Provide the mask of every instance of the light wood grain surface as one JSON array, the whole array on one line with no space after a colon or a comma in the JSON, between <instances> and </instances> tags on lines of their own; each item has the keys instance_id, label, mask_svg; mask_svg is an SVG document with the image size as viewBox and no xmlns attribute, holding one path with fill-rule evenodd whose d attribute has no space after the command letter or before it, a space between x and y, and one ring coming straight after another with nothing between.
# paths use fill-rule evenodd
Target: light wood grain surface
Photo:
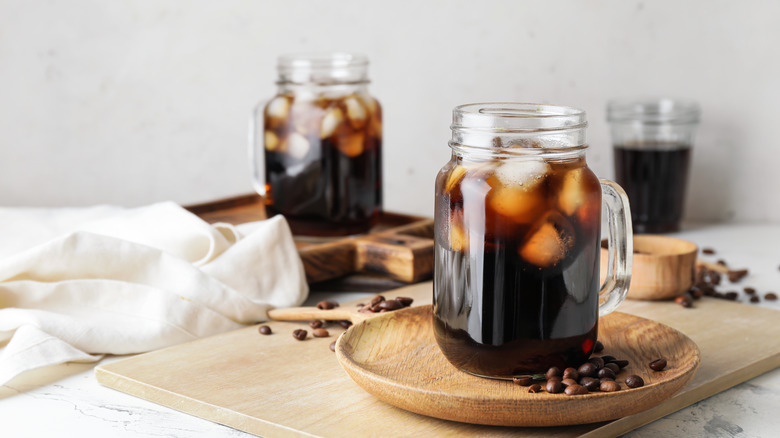
<instances>
[{"instance_id":1,"label":"light wood grain surface","mask_svg":"<svg viewBox=\"0 0 780 438\"><path fill-rule=\"evenodd\" d=\"M681 393L652 409L611 422L550 428L517 428L472 425L436 419L402 410L381 401L356 385L338 364L335 355L327 346L344 330L335 325L328 326L332 337L297 341L290 335L294 329L309 327L304 323L270 322L275 334L263 337L252 327L133 357L96 368L98 382L116 389L194 415L262 436L548 436L560 437L619 435L776 367L780 365L780 329L776 311L706 297L696 302L696 308L687 309L670 302L626 301L619 310L664 323L686 334L700 347L702 361L696 376ZM431 303L431 284L427 282L400 289L384 295L414 297L415 305Z\"/></svg>"}]
</instances>

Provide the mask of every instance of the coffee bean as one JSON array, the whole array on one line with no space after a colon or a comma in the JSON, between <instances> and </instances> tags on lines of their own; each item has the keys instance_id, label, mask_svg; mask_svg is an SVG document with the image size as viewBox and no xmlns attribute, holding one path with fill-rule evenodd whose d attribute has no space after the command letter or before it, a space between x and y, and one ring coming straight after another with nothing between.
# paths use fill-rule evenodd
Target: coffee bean
<instances>
[{"instance_id":1,"label":"coffee bean","mask_svg":"<svg viewBox=\"0 0 780 438\"><path fill-rule=\"evenodd\" d=\"M351 321L347 320L340 320L336 322L343 328L346 329L352 326L353 324Z\"/></svg>"},{"instance_id":2,"label":"coffee bean","mask_svg":"<svg viewBox=\"0 0 780 438\"><path fill-rule=\"evenodd\" d=\"M588 393L588 389L581 385L577 384L566 387L564 392L568 395L581 395L586 394Z\"/></svg>"},{"instance_id":3,"label":"coffee bean","mask_svg":"<svg viewBox=\"0 0 780 438\"><path fill-rule=\"evenodd\" d=\"M640 376L636 375L629 375L625 380L626 385L630 388L636 388L644 386L644 382L642 378Z\"/></svg>"},{"instance_id":4,"label":"coffee bean","mask_svg":"<svg viewBox=\"0 0 780 438\"><path fill-rule=\"evenodd\" d=\"M551 377L546 377L546 380L549 381L555 380L556 381L562 381L562 377L560 376L549 376Z\"/></svg>"},{"instance_id":5,"label":"coffee bean","mask_svg":"<svg viewBox=\"0 0 780 438\"><path fill-rule=\"evenodd\" d=\"M627 360L616 360L614 363L620 367L620 369L622 369L626 367L629 363L629 361Z\"/></svg>"},{"instance_id":6,"label":"coffee bean","mask_svg":"<svg viewBox=\"0 0 780 438\"><path fill-rule=\"evenodd\" d=\"M546 375L546 376L549 380L550 377L557 376L561 376L561 370L557 367L551 367L547 370Z\"/></svg>"},{"instance_id":7,"label":"coffee bean","mask_svg":"<svg viewBox=\"0 0 780 438\"><path fill-rule=\"evenodd\" d=\"M294 338L300 341L301 341L305 340L308 334L309 333L305 330L301 329L296 329L292 334Z\"/></svg>"},{"instance_id":8,"label":"coffee bean","mask_svg":"<svg viewBox=\"0 0 780 438\"><path fill-rule=\"evenodd\" d=\"M329 347L331 351L335 352L336 348L336 342L338 341L333 341L330 345Z\"/></svg>"},{"instance_id":9,"label":"coffee bean","mask_svg":"<svg viewBox=\"0 0 780 438\"><path fill-rule=\"evenodd\" d=\"M756 289L755 289L751 287L747 287L743 288L743 290L746 294L751 295L757 294L756 293Z\"/></svg>"},{"instance_id":10,"label":"coffee bean","mask_svg":"<svg viewBox=\"0 0 780 438\"><path fill-rule=\"evenodd\" d=\"M324 310L329 310L335 308L339 306L339 304L333 301L321 301L315 306L319 309Z\"/></svg>"},{"instance_id":11,"label":"coffee bean","mask_svg":"<svg viewBox=\"0 0 780 438\"><path fill-rule=\"evenodd\" d=\"M529 393L538 393L540 392L542 388L541 385L537 384L534 384L530 386L528 390Z\"/></svg>"},{"instance_id":12,"label":"coffee bean","mask_svg":"<svg viewBox=\"0 0 780 438\"><path fill-rule=\"evenodd\" d=\"M514 383L520 386L527 386L531 385L533 380L532 377L528 376L516 376L518 377L513 377L513 383Z\"/></svg>"},{"instance_id":13,"label":"coffee bean","mask_svg":"<svg viewBox=\"0 0 780 438\"><path fill-rule=\"evenodd\" d=\"M620 372L620 368L617 364L613 363L609 363L604 366L605 369L609 369L611 370L616 374Z\"/></svg>"},{"instance_id":14,"label":"coffee bean","mask_svg":"<svg viewBox=\"0 0 780 438\"><path fill-rule=\"evenodd\" d=\"M561 382L564 386L568 387L569 386L578 384L578 382L572 379L568 378L567 379L563 379Z\"/></svg>"},{"instance_id":15,"label":"coffee bean","mask_svg":"<svg viewBox=\"0 0 780 438\"><path fill-rule=\"evenodd\" d=\"M716 261L716 264L726 267L727 265L726 261L722 259L720 259Z\"/></svg>"},{"instance_id":16,"label":"coffee bean","mask_svg":"<svg viewBox=\"0 0 780 438\"><path fill-rule=\"evenodd\" d=\"M703 254L709 255L713 255L716 253L714 249L710 248L703 248L702 251Z\"/></svg>"},{"instance_id":17,"label":"coffee bean","mask_svg":"<svg viewBox=\"0 0 780 438\"><path fill-rule=\"evenodd\" d=\"M259 334L268 335L272 334L272 330L269 326L265 325L262 325L258 327Z\"/></svg>"},{"instance_id":18,"label":"coffee bean","mask_svg":"<svg viewBox=\"0 0 780 438\"><path fill-rule=\"evenodd\" d=\"M600 357L591 357L588 362L592 363L596 368L597 371L603 367L605 365L605 361Z\"/></svg>"},{"instance_id":19,"label":"coffee bean","mask_svg":"<svg viewBox=\"0 0 780 438\"><path fill-rule=\"evenodd\" d=\"M329 336L329 332L325 329L321 328L315 328L312 333L314 337L327 337Z\"/></svg>"},{"instance_id":20,"label":"coffee bean","mask_svg":"<svg viewBox=\"0 0 780 438\"><path fill-rule=\"evenodd\" d=\"M413 303L413 299L409 297L397 297L396 300L400 302L398 303L401 303L403 307L409 307Z\"/></svg>"},{"instance_id":21,"label":"coffee bean","mask_svg":"<svg viewBox=\"0 0 780 438\"><path fill-rule=\"evenodd\" d=\"M563 372L563 379L567 378L575 380L579 380L579 374L575 368L569 367L570 368L566 368Z\"/></svg>"},{"instance_id":22,"label":"coffee bean","mask_svg":"<svg viewBox=\"0 0 780 438\"><path fill-rule=\"evenodd\" d=\"M709 275L710 281L712 285L719 285L721 282L721 274L715 271L710 271Z\"/></svg>"},{"instance_id":23,"label":"coffee bean","mask_svg":"<svg viewBox=\"0 0 780 438\"><path fill-rule=\"evenodd\" d=\"M564 391L564 386L561 382L555 381L548 381L545 388L548 393L555 394L560 393Z\"/></svg>"},{"instance_id":24,"label":"coffee bean","mask_svg":"<svg viewBox=\"0 0 780 438\"><path fill-rule=\"evenodd\" d=\"M602 343L601 342L597 340L594 345L594 349L593 352L598 353L602 351L603 351L604 347Z\"/></svg>"},{"instance_id":25,"label":"coffee bean","mask_svg":"<svg viewBox=\"0 0 780 438\"><path fill-rule=\"evenodd\" d=\"M660 358L650 362L648 365L652 370L656 371L660 371L664 369L667 365L667 360L662 358Z\"/></svg>"},{"instance_id":26,"label":"coffee bean","mask_svg":"<svg viewBox=\"0 0 780 438\"><path fill-rule=\"evenodd\" d=\"M309 322L309 326L312 328L319 328L323 326L324 322L325 321L319 320L313 320Z\"/></svg>"},{"instance_id":27,"label":"coffee bean","mask_svg":"<svg viewBox=\"0 0 780 438\"><path fill-rule=\"evenodd\" d=\"M590 391L594 391L598 390L600 385L600 381L597 379L590 377L584 377L580 379L579 384L583 386Z\"/></svg>"},{"instance_id":28,"label":"coffee bean","mask_svg":"<svg viewBox=\"0 0 780 438\"><path fill-rule=\"evenodd\" d=\"M697 300L703 297L704 296L704 292L700 289L695 287L691 287L688 292L691 296L693 299Z\"/></svg>"},{"instance_id":29,"label":"coffee bean","mask_svg":"<svg viewBox=\"0 0 780 438\"><path fill-rule=\"evenodd\" d=\"M748 275L749 271L746 269L740 269L742 270L729 271L728 275L729 281L733 283L738 282L743 278Z\"/></svg>"},{"instance_id":30,"label":"coffee bean","mask_svg":"<svg viewBox=\"0 0 780 438\"><path fill-rule=\"evenodd\" d=\"M739 295L738 292L734 291L729 291L731 292L727 292L724 296L724 298L728 300L735 301L737 300Z\"/></svg>"},{"instance_id":31,"label":"coffee bean","mask_svg":"<svg viewBox=\"0 0 780 438\"><path fill-rule=\"evenodd\" d=\"M618 391L620 390L620 386L617 382L610 380L602 382L601 381L599 389L603 392L613 392Z\"/></svg>"},{"instance_id":32,"label":"coffee bean","mask_svg":"<svg viewBox=\"0 0 780 438\"><path fill-rule=\"evenodd\" d=\"M756 295L752 296L751 296L749 301L752 303L759 303L760 301L760 297Z\"/></svg>"},{"instance_id":33,"label":"coffee bean","mask_svg":"<svg viewBox=\"0 0 780 438\"><path fill-rule=\"evenodd\" d=\"M778 299L778 295L773 292L769 292L765 294L764 299L768 301L775 301Z\"/></svg>"},{"instance_id":34,"label":"coffee bean","mask_svg":"<svg viewBox=\"0 0 780 438\"><path fill-rule=\"evenodd\" d=\"M401 303L396 300L386 300L381 302L376 306L380 309L384 310L391 311L399 309L403 307Z\"/></svg>"},{"instance_id":35,"label":"coffee bean","mask_svg":"<svg viewBox=\"0 0 780 438\"><path fill-rule=\"evenodd\" d=\"M594 377L596 374L596 368L594 364L589 362L584 363L586 364L581 365L578 369L580 376L585 377Z\"/></svg>"},{"instance_id":36,"label":"coffee bean","mask_svg":"<svg viewBox=\"0 0 780 438\"><path fill-rule=\"evenodd\" d=\"M600 356L605 363L605 364L609 364L610 363L615 362L616 358L614 356L610 355L604 355Z\"/></svg>"},{"instance_id":37,"label":"coffee bean","mask_svg":"<svg viewBox=\"0 0 780 438\"><path fill-rule=\"evenodd\" d=\"M374 306L378 305L380 302L385 301L385 297L381 295L376 295L376 296L372 298L369 305L373 307Z\"/></svg>"},{"instance_id":38,"label":"coffee bean","mask_svg":"<svg viewBox=\"0 0 780 438\"><path fill-rule=\"evenodd\" d=\"M683 307L688 308L692 307L692 303L690 299L683 295L680 295L675 298L674 302L682 306Z\"/></svg>"},{"instance_id":39,"label":"coffee bean","mask_svg":"<svg viewBox=\"0 0 780 438\"><path fill-rule=\"evenodd\" d=\"M598 369L597 377L600 378L609 378L614 379L616 374L615 372L608 368L603 368L599 370Z\"/></svg>"}]
</instances>

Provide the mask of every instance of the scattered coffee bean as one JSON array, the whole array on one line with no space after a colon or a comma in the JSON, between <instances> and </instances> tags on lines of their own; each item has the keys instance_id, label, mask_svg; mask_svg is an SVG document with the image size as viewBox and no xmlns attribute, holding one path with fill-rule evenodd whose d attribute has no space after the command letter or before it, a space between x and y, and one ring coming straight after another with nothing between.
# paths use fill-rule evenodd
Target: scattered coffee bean
<instances>
[{"instance_id":1,"label":"scattered coffee bean","mask_svg":"<svg viewBox=\"0 0 780 438\"><path fill-rule=\"evenodd\" d=\"M567 379L563 379L561 382L564 386L568 387L569 386L578 384L578 382L572 379L568 378Z\"/></svg>"},{"instance_id":2,"label":"scattered coffee bean","mask_svg":"<svg viewBox=\"0 0 780 438\"><path fill-rule=\"evenodd\" d=\"M720 259L716 261L716 264L726 267L727 265L726 261L722 259Z\"/></svg>"},{"instance_id":3,"label":"scattered coffee bean","mask_svg":"<svg viewBox=\"0 0 780 438\"><path fill-rule=\"evenodd\" d=\"M607 363L604 368L606 369L610 369L611 370L616 374L620 372L620 368L617 364L613 363Z\"/></svg>"},{"instance_id":4,"label":"scattered coffee bean","mask_svg":"<svg viewBox=\"0 0 780 438\"><path fill-rule=\"evenodd\" d=\"M703 248L702 251L702 253L708 255L712 255L716 254L715 250L712 248Z\"/></svg>"},{"instance_id":5,"label":"scattered coffee bean","mask_svg":"<svg viewBox=\"0 0 780 438\"><path fill-rule=\"evenodd\" d=\"M710 271L709 275L710 281L712 285L719 285L721 282L721 274L715 271Z\"/></svg>"},{"instance_id":6,"label":"scattered coffee bean","mask_svg":"<svg viewBox=\"0 0 780 438\"><path fill-rule=\"evenodd\" d=\"M735 301L737 300L739 296L738 292L734 291L728 291L724 296L724 298L728 300Z\"/></svg>"},{"instance_id":7,"label":"scattered coffee bean","mask_svg":"<svg viewBox=\"0 0 780 438\"><path fill-rule=\"evenodd\" d=\"M272 334L272 330L269 326L265 325L262 325L258 327L259 334L268 335Z\"/></svg>"},{"instance_id":8,"label":"scattered coffee bean","mask_svg":"<svg viewBox=\"0 0 780 438\"><path fill-rule=\"evenodd\" d=\"M555 394L560 393L564 391L564 386L562 382L554 381L548 381L545 388L548 393Z\"/></svg>"},{"instance_id":9,"label":"scattered coffee bean","mask_svg":"<svg viewBox=\"0 0 780 438\"><path fill-rule=\"evenodd\" d=\"M604 348L603 343L597 340L594 345L594 349L593 352L598 353L602 351L603 351Z\"/></svg>"},{"instance_id":10,"label":"scattered coffee bean","mask_svg":"<svg viewBox=\"0 0 780 438\"><path fill-rule=\"evenodd\" d=\"M600 357L592 357L587 361L593 364L596 368L597 371L602 368L605 364L605 361Z\"/></svg>"},{"instance_id":11,"label":"scattered coffee bean","mask_svg":"<svg viewBox=\"0 0 780 438\"><path fill-rule=\"evenodd\" d=\"M305 340L308 334L307 330L301 329L297 329L293 331L293 337L298 340L301 341Z\"/></svg>"},{"instance_id":12,"label":"scattered coffee bean","mask_svg":"<svg viewBox=\"0 0 780 438\"><path fill-rule=\"evenodd\" d=\"M614 379L616 375L616 373L610 369L608 368L603 368L599 370L598 369L597 377L600 378L609 378Z\"/></svg>"},{"instance_id":13,"label":"scattered coffee bean","mask_svg":"<svg viewBox=\"0 0 780 438\"><path fill-rule=\"evenodd\" d=\"M656 371L660 371L664 369L667 365L667 360L662 358L660 358L650 362L648 366L653 370Z\"/></svg>"},{"instance_id":14,"label":"scattered coffee bean","mask_svg":"<svg viewBox=\"0 0 780 438\"><path fill-rule=\"evenodd\" d=\"M596 367L593 363L587 362L585 364L581 365L578 369L578 373L583 377L594 377L596 374Z\"/></svg>"},{"instance_id":15,"label":"scattered coffee bean","mask_svg":"<svg viewBox=\"0 0 780 438\"><path fill-rule=\"evenodd\" d=\"M335 308L339 306L339 304L333 301L329 301L325 300L327 301L321 301L315 306L319 309L324 310L329 310Z\"/></svg>"},{"instance_id":16,"label":"scattered coffee bean","mask_svg":"<svg viewBox=\"0 0 780 438\"><path fill-rule=\"evenodd\" d=\"M616 360L614 363L620 367L620 369L622 369L626 367L629 363L629 361L627 360Z\"/></svg>"},{"instance_id":17,"label":"scattered coffee bean","mask_svg":"<svg viewBox=\"0 0 780 438\"><path fill-rule=\"evenodd\" d=\"M336 348L336 342L338 341L333 341L330 345L329 347L331 351L335 352Z\"/></svg>"},{"instance_id":18,"label":"scattered coffee bean","mask_svg":"<svg viewBox=\"0 0 780 438\"><path fill-rule=\"evenodd\" d=\"M323 326L324 322L323 320L313 320L309 322L309 326L312 328L317 329L315 328L320 328Z\"/></svg>"},{"instance_id":19,"label":"scattered coffee bean","mask_svg":"<svg viewBox=\"0 0 780 438\"><path fill-rule=\"evenodd\" d=\"M513 383L520 386L527 386L531 385L533 381L532 377L528 376L516 376L518 377L513 377Z\"/></svg>"},{"instance_id":20,"label":"scattered coffee bean","mask_svg":"<svg viewBox=\"0 0 780 438\"><path fill-rule=\"evenodd\" d=\"M704 296L704 292L700 289L694 286L690 288L688 292L694 300L698 300Z\"/></svg>"},{"instance_id":21,"label":"scattered coffee bean","mask_svg":"<svg viewBox=\"0 0 780 438\"><path fill-rule=\"evenodd\" d=\"M601 357L605 364L608 364L616 361L616 359L614 356L610 355L602 355Z\"/></svg>"},{"instance_id":22,"label":"scattered coffee bean","mask_svg":"<svg viewBox=\"0 0 780 438\"><path fill-rule=\"evenodd\" d=\"M340 320L336 322L343 328L346 329L352 326L353 324L351 321L347 320Z\"/></svg>"},{"instance_id":23,"label":"scattered coffee bean","mask_svg":"<svg viewBox=\"0 0 780 438\"><path fill-rule=\"evenodd\" d=\"M369 305L372 307L378 305L380 302L385 301L385 297L381 295L376 295L376 296L372 298Z\"/></svg>"},{"instance_id":24,"label":"scattered coffee bean","mask_svg":"<svg viewBox=\"0 0 780 438\"><path fill-rule=\"evenodd\" d=\"M761 301L759 296L755 295L751 296L749 301L752 303L759 303Z\"/></svg>"},{"instance_id":25,"label":"scattered coffee bean","mask_svg":"<svg viewBox=\"0 0 780 438\"><path fill-rule=\"evenodd\" d=\"M403 307L409 307L413 303L413 299L409 297L397 297L396 300L400 303L401 303Z\"/></svg>"},{"instance_id":26,"label":"scattered coffee bean","mask_svg":"<svg viewBox=\"0 0 780 438\"><path fill-rule=\"evenodd\" d=\"M540 392L542 388L541 385L537 384L533 384L529 386L528 391L530 393L538 393Z\"/></svg>"},{"instance_id":27,"label":"scattered coffee bean","mask_svg":"<svg viewBox=\"0 0 780 438\"><path fill-rule=\"evenodd\" d=\"M586 394L588 393L588 389L583 386L578 384L567 386L564 392L568 395L581 395Z\"/></svg>"},{"instance_id":28,"label":"scattered coffee bean","mask_svg":"<svg viewBox=\"0 0 780 438\"><path fill-rule=\"evenodd\" d=\"M386 300L381 302L376 306L380 309L384 310L391 311L399 309L403 307L401 303L396 300Z\"/></svg>"},{"instance_id":29,"label":"scattered coffee bean","mask_svg":"<svg viewBox=\"0 0 780 438\"><path fill-rule=\"evenodd\" d=\"M583 377L582 379L581 377L579 384L581 385L590 391L594 391L598 390L600 385L600 381L597 379L590 377Z\"/></svg>"},{"instance_id":30,"label":"scattered coffee bean","mask_svg":"<svg viewBox=\"0 0 780 438\"><path fill-rule=\"evenodd\" d=\"M612 392L619 391L620 389L620 385L616 382L612 380L608 380L600 383L600 385L599 389L603 392Z\"/></svg>"},{"instance_id":31,"label":"scattered coffee bean","mask_svg":"<svg viewBox=\"0 0 780 438\"><path fill-rule=\"evenodd\" d=\"M728 273L728 277L730 282L734 283L738 282L743 278L748 275L749 271L746 269L742 269L740 270L729 271Z\"/></svg>"},{"instance_id":32,"label":"scattered coffee bean","mask_svg":"<svg viewBox=\"0 0 780 438\"><path fill-rule=\"evenodd\" d=\"M312 333L314 337L327 337L329 336L329 332L325 329L321 328L315 328Z\"/></svg>"},{"instance_id":33,"label":"scattered coffee bean","mask_svg":"<svg viewBox=\"0 0 780 438\"><path fill-rule=\"evenodd\" d=\"M570 368L566 368L563 372L563 378L565 379L567 378L575 380L579 380L579 374L575 368L569 367Z\"/></svg>"},{"instance_id":34,"label":"scattered coffee bean","mask_svg":"<svg viewBox=\"0 0 780 438\"><path fill-rule=\"evenodd\" d=\"M764 295L764 299L768 301L775 301L778 299L778 295L773 292L769 292Z\"/></svg>"},{"instance_id":35,"label":"scattered coffee bean","mask_svg":"<svg viewBox=\"0 0 780 438\"><path fill-rule=\"evenodd\" d=\"M751 295L757 294L756 293L756 289L755 289L751 287L744 287L743 290L746 294Z\"/></svg>"},{"instance_id":36,"label":"scattered coffee bean","mask_svg":"<svg viewBox=\"0 0 780 438\"><path fill-rule=\"evenodd\" d=\"M557 367L552 367L548 369L546 373L546 376L548 379L554 376L561 376L561 370Z\"/></svg>"},{"instance_id":37,"label":"scattered coffee bean","mask_svg":"<svg viewBox=\"0 0 780 438\"><path fill-rule=\"evenodd\" d=\"M691 308L693 304L691 300L687 297L683 295L680 295L675 298L674 302L686 308Z\"/></svg>"},{"instance_id":38,"label":"scattered coffee bean","mask_svg":"<svg viewBox=\"0 0 780 438\"><path fill-rule=\"evenodd\" d=\"M644 386L644 382L642 378L640 376L636 375L629 375L625 380L626 385L630 388L636 388Z\"/></svg>"}]
</instances>

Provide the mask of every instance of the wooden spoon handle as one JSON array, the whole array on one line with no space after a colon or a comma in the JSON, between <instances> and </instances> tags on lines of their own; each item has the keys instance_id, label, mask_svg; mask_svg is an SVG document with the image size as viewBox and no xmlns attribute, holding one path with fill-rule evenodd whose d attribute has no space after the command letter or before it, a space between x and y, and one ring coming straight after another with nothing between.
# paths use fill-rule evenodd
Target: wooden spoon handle
<instances>
[{"instance_id":1,"label":"wooden spoon handle","mask_svg":"<svg viewBox=\"0 0 780 438\"><path fill-rule=\"evenodd\" d=\"M324 310L313 307L293 307L274 309L268 311L269 318L280 321L299 321L320 319L321 320L348 320L352 321L355 317L356 313L345 308L336 308L328 310Z\"/></svg>"}]
</instances>

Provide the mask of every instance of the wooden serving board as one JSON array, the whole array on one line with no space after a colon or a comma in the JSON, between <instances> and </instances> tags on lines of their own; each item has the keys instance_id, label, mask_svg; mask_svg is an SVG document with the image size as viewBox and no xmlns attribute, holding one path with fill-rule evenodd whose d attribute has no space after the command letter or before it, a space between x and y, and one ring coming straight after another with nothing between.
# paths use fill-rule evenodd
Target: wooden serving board
<instances>
[{"instance_id":1,"label":"wooden serving board","mask_svg":"<svg viewBox=\"0 0 780 438\"><path fill-rule=\"evenodd\" d=\"M329 345L342 330L336 325L328 326L332 336L298 341L291 336L292 330L309 327L304 323L274 321L269 323L275 334L261 336L254 326L96 367L96 377L101 384L190 414L262 436L541 436L567 437L586 436L617 436L772 369L780 365L780 315L778 311L704 297L691 310L669 302L625 301L619 311L658 321L684 333L700 347L701 364L693 380L682 392L652 409L610 422L563 427L519 428L474 425L436 419L405 411L380 401L356 385L340 366ZM431 282L426 282L385 293L386 297L407 296L415 299L415 305L431 303Z\"/></svg>"},{"instance_id":2,"label":"wooden serving board","mask_svg":"<svg viewBox=\"0 0 780 438\"><path fill-rule=\"evenodd\" d=\"M405 283L414 283L430 278L433 267L433 219L386 212L382 212L378 224L364 235L341 238L319 239L296 236L296 244L304 266L308 283L312 284L339 278L358 272L368 272L378 274ZM185 207L190 211L210 223L219 222L237 224L266 219L263 197L253 194Z\"/></svg>"}]
</instances>

